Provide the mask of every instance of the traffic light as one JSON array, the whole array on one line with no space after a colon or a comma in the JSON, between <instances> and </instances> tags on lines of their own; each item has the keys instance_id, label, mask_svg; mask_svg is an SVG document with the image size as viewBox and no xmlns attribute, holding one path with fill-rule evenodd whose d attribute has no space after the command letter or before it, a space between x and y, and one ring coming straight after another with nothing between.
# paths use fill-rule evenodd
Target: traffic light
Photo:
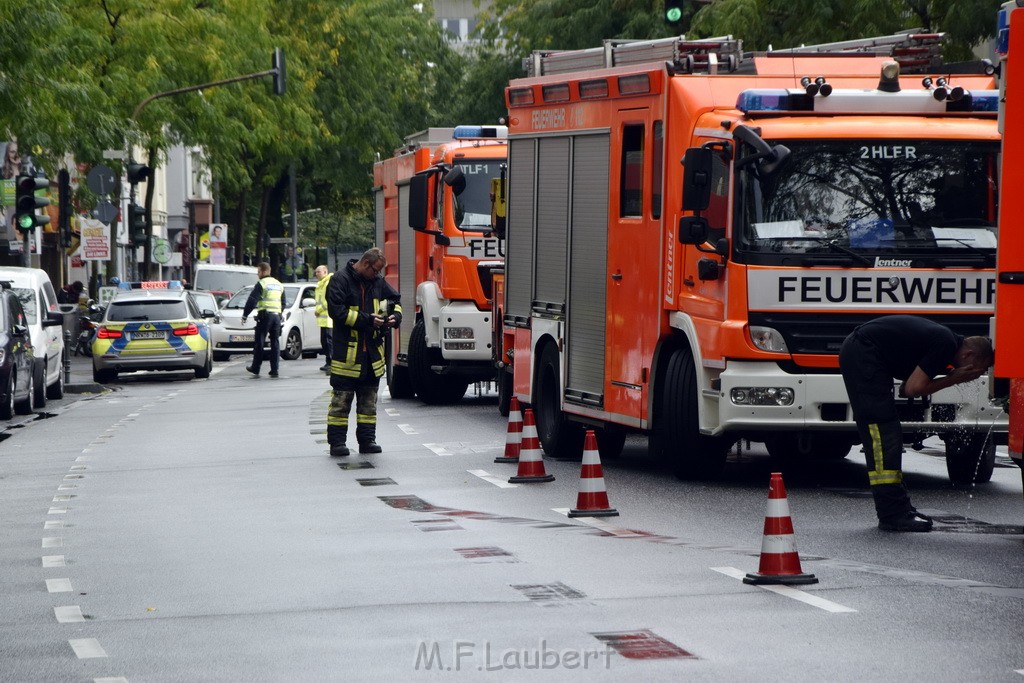
<instances>
[{"instance_id":1,"label":"traffic light","mask_svg":"<svg viewBox=\"0 0 1024 683\"><path fill-rule=\"evenodd\" d=\"M664 11L663 16L666 22L672 26L677 26L682 22L685 0L664 0Z\"/></svg>"},{"instance_id":2,"label":"traffic light","mask_svg":"<svg viewBox=\"0 0 1024 683\"><path fill-rule=\"evenodd\" d=\"M128 164L127 171L128 180L130 184L135 185L151 177L152 175L152 170L148 165L133 162Z\"/></svg>"},{"instance_id":3,"label":"traffic light","mask_svg":"<svg viewBox=\"0 0 1024 683\"><path fill-rule=\"evenodd\" d=\"M37 209L44 208L50 205L50 198L37 196L36 191L49 188L49 180L44 177L35 177L27 175L19 175L16 180L16 192L15 205L16 211L15 220L16 228L24 232L29 232L40 226L48 224L50 220L47 214L40 215L36 214Z\"/></svg>"},{"instance_id":4,"label":"traffic light","mask_svg":"<svg viewBox=\"0 0 1024 683\"><path fill-rule=\"evenodd\" d=\"M145 207L134 204L129 204L128 211L128 226L132 237L132 241L137 245L142 244L146 241L148 230Z\"/></svg>"}]
</instances>

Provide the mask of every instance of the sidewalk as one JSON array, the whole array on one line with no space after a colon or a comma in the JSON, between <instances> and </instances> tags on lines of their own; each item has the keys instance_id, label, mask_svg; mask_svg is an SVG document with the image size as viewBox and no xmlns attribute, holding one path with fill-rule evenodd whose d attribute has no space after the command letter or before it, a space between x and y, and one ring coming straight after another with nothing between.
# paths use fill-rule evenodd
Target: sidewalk
<instances>
[{"instance_id":1,"label":"sidewalk","mask_svg":"<svg viewBox=\"0 0 1024 683\"><path fill-rule=\"evenodd\" d=\"M71 355L70 360L70 375L65 377L65 392L72 394L92 394L112 390L112 387L94 382L92 374L92 357Z\"/></svg>"}]
</instances>

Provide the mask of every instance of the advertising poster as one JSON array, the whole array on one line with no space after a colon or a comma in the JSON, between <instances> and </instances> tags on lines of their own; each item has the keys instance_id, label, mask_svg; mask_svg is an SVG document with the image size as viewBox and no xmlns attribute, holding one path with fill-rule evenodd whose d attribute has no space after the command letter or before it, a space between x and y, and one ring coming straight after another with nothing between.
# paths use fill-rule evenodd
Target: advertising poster
<instances>
[{"instance_id":1,"label":"advertising poster","mask_svg":"<svg viewBox=\"0 0 1024 683\"><path fill-rule=\"evenodd\" d=\"M80 256L84 261L105 261L111 259L110 232L110 226L98 220L89 218L83 218L79 221L81 236Z\"/></svg>"}]
</instances>

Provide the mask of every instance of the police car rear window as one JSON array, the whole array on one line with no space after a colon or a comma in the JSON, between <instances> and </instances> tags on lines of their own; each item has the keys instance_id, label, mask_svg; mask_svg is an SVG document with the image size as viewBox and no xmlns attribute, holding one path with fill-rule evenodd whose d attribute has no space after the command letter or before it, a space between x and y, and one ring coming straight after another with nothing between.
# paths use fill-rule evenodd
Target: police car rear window
<instances>
[{"instance_id":1,"label":"police car rear window","mask_svg":"<svg viewBox=\"0 0 1024 683\"><path fill-rule=\"evenodd\" d=\"M108 314L108 322L122 322L160 320L180 320L188 318L187 310L184 301L133 301L129 302L112 302Z\"/></svg>"}]
</instances>

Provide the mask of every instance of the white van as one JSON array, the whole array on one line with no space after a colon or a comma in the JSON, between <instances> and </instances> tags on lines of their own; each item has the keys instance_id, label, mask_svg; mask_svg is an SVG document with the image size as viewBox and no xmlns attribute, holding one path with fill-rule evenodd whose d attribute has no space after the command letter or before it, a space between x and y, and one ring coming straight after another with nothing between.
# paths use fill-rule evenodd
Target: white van
<instances>
[{"instance_id":1,"label":"white van","mask_svg":"<svg viewBox=\"0 0 1024 683\"><path fill-rule=\"evenodd\" d=\"M22 303L28 323L35 362L34 395L34 407L43 407L48 399L61 399L64 393L63 355L64 343L62 324L64 318L54 289L47 273L42 269L17 267L0 267L0 282L9 282L12 290Z\"/></svg>"},{"instance_id":2,"label":"white van","mask_svg":"<svg viewBox=\"0 0 1024 683\"><path fill-rule=\"evenodd\" d=\"M219 299L232 296L236 292L247 286L255 284L258 279L256 267L243 265L215 264L201 263L196 266L195 275L195 280L192 284L194 289L212 292Z\"/></svg>"}]
</instances>

